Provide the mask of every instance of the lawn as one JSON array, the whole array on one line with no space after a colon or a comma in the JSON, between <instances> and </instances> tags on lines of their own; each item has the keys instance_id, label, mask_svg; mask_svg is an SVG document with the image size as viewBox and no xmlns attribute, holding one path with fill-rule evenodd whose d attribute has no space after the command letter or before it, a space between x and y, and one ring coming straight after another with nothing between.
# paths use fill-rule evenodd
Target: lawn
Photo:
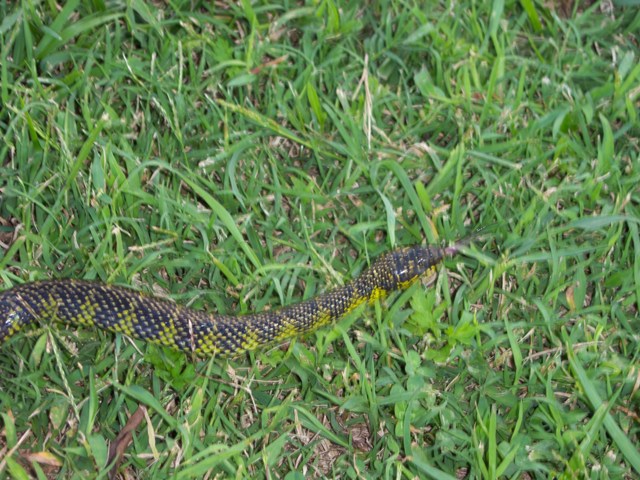
<instances>
[{"instance_id":1,"label":"lawn","mask_svg":"<svg viewBox=\"0 0 640 480\"><path fill-rule=\"evenodd\" d=\"M515 478L638 478L640 471L640 10L636 1L559 1L355 2L241 2L73 0L66 2L0 1L0 290L38 278L81 278L131 286L201 310L239 314L292 304L348 282L387 250L420 242L444 246L484 228L463 254L446 260L431 277L301 339L231 359L198 359L115 334L43 320L0 345L0 478L109 478L108 447L133 417L138 419L116 470L125 478Z\"/></svg>"}]
</instances>

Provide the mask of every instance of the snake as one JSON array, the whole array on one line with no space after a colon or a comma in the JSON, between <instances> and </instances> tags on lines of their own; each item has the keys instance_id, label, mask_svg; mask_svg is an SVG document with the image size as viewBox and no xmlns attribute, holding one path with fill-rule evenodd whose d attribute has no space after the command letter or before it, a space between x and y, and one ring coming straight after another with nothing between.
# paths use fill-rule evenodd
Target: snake
<instances>
[{"instance_id":1,"label":"snake","mask_svg":"<svg viewBox=\"0 0 640 480\"><path fill-rule=\"evenodd\" d=\"M405 289L422 277L432 272L444 258L458 253L461 242L449 247L417 245L399 248L381 255L370 266L348 283L334 289L298 303L267 311L237 315L223 315L182 306L170 300L146 294L130 288L87 280L73 279L44 280L19 284L0 293L0 345L25 327L38 322L57 321L75 326L96 327L201 357L222 356L226 357L235 356L256 348L283 342L339 320L365 302L372 302L398 290Z\"/></svg>"}]
</instances>

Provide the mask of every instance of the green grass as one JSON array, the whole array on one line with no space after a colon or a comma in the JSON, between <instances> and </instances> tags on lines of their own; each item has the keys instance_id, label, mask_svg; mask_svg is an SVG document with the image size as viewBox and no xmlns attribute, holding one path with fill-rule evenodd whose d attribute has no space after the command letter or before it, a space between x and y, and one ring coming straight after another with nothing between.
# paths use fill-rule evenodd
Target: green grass
<instances>
[{"instance_id":1,"label":"green grass","mask_svg":"<svg viewBox=\"0 0 640 480\"><path fill-rule=\"evenodd\" d=\"M236 359L202 362L111 334L46 323L15 337L0 347L0 477L106 478L107 447L140 404L149 412L135 434L119 471L143 478L397 478L636 478L640 473L640 234L640 46L640 11L634 6L617 6L609 14L599 3L520 1L418 3L387 0L359 8L352 2L274 3L242 1L221 9L210 2L31 2L0 2L0 289L33 279L72 277L119 283L164 295L195 308L240 313L274 307L310 297L355 277L375 257L395 246L425 241L442 244L498 222L467 254L446 262L431 285L419 285L303 339Z\"/></svg>"}]
</instances>

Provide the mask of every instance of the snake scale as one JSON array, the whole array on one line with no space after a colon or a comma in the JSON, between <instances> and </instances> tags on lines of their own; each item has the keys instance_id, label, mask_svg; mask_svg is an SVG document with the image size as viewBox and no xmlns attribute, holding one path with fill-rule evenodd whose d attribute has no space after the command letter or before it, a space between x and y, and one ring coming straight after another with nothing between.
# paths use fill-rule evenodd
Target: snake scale
<instances>
[{"instance_id":1,"label":"snake scale","mask_svg":"<svg viewBox=\"0 0 640 480\"><path fill-rule=\"evenodd\" d=\"M458 244L451 247L420 246L404 247L382 255L366 270L350 282L336 289L304 301L272 311L235 316L210 313L195 310L127 288L90 281L68 279L31 282L13 287L0 293L0 344L26 326L37 321L55 321L101 328L204 357L214 355L233 356L260 346L277 343L336 321L363 303L380 298L393 291L405 288L433 269L444 257L458 252Z\"/></svg>"}]
</instances>

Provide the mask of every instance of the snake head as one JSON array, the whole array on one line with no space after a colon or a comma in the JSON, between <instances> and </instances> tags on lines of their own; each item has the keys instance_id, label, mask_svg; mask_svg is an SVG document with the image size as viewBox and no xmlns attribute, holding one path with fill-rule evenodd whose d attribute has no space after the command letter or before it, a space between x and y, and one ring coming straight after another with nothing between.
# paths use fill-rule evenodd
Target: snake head
<instances>
[{"instance_id":1,"label":"snake head","mask_svg":"<svg viewBox=\"0 0 640 480\"><path fill-rule=\"evenodd\" d=\"M442 248L430 246L414 246L404 248L394 251L389 254L395 283L395 288L404 288L434 268L448 253Z\"/></svg>"},{"instance_id":2,"label":"snake head","mask_svg":"<svg viewBox=\"0 0 640 480\"><path fill-rule=\"evenodd\" d=\"M413 246L397 249L378 258L367 271L356 280L358 289L363 295L367 295L369 291L373 292L377 290L380 293L385 294L395 290L407 287L421 276L425 274L450 253L441 248L430 246Z\"/></svg>"}]
</instances>

